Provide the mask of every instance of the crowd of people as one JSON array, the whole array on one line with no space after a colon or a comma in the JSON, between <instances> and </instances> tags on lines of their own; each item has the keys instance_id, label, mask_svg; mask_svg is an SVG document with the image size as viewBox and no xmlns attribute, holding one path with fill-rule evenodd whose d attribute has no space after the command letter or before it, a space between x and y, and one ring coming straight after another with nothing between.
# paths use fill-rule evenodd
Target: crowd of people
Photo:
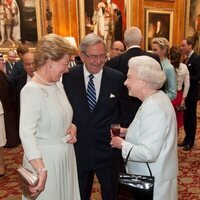
<instances>
[{"instance_id":1,"label":"crowd of people","mask_svg":"<svg viewBox=\"0 0 200 200\"><path fill-rule=\"evenodd\" d=\"M174 46L170 47L169 42L166 38L158 37L152 39L152 53L145 51L141 48L143 38L140 28L133 26L125 30L124 41L114 41L108 53L106 42L100 37L94 33L87 34L81 41L79 47L79 63L71 68L69 64L77 53L77 49L66 39L56 34L50 34L43 37L38 41L35 53L30 52L26 47L19 47L17 52L21 60L16 61L17 53L11 49L8 53L6 64L1 54L0 59L0 176L4 176L6 170L3 161L3 146L15 147L22 143L24 153L23 166L37 174L39 181L37 185L30 189L31 197L43 200L60 199L89 200L92 192L94 174L98 179L100 184L102 200L118 200L118 175L123 166L123 161L131 149L127 167L129 173L145 175L149 174L146 164L147 162L155 179L153 199L157 200L164 199L168 200L177 199L177 183L178 169L177 146L182 146L184 151L191 150L195 142L196 126L196 113L199 88L198 84L200 80L200 57L194 51L194 41L190 38L183 39L181 46ZM177 144L178 131L183 125L186 136L181 144ZM120 123L120 136L114 136L110 128L113 123ZM30 198L23 194L23 200Z\"/></svg>"}]
</instances>

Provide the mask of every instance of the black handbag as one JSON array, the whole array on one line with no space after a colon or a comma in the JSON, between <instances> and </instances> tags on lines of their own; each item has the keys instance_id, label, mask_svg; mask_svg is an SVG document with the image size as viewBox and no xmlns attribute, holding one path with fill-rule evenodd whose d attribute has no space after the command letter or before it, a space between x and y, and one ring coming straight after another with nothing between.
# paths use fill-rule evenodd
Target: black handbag
<instances>
[{"instance_id":1,"label":"black handbag","mask_svg":"<svg viewBox=\"0 0 200 200\"><path fill-rule=\"evenodd\" d=\"M152 172L147 162L146 165L147 165L150 175L150 176L139 175L133 174L123 173L119 173L119 200L153 200L154 180L154 176L152 176ZM125 167L126 167L129 156L131 152L132 148L131 148L125 160Z\"/></svg>"}]
</instances>

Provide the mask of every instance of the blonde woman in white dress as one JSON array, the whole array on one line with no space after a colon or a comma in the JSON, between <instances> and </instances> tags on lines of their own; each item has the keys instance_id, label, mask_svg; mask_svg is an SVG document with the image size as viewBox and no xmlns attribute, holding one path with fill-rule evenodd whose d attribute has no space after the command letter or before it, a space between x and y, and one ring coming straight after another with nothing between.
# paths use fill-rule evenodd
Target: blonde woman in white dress
<instances>
[{"instance_id":1,"label":"blonde woman in white dress","mask_svg":"<svg viewBox=\"0 0 200 200\"><path fill-rule=\"evenodd\" d=\"M70 43L60 36L54 34L50 34L43 37L37 44L35 55L35 63L36 71L31 81L28 82L21 91L21 104L20 127L20 136L24 150L23 165L38 174L39 182L36 187L30 189L32 196L36 196L39 193L37 200L80 200L77 172L76 162L73 144L76 142L76 126L72 122L73 112L63 88L63 84L59 81L63 73L67 71L70 60L70 56L76 54L75 49ZM27 199L24 195L23 200Z\"/></svg>"}]
</instances>

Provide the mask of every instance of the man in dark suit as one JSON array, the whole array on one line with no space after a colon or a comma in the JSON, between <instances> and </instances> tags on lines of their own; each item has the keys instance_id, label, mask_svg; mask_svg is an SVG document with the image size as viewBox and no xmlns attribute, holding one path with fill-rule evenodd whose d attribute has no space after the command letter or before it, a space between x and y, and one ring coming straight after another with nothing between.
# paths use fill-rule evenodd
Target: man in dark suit
<instances>
[{"instance_id":1,"label":"man in dark suit","mask_svg":"<svg viewBox=\"0 0 200 200\"><path fill-rule=\"evenodd\" d=\"M8 51L7 56L7 60L5 64L5 70L8 77L14 69L16 60L16 54L13 50L9 50L11 51Z\"/></svg>"},{"instance_id":2,"label":"man in dark suit","mask_svg":"<svg viewBox=\"0 0 200 200\"><path fill-rule=\"evenodd\" d=\"M194 144L195 140L197 122L197 118L196 114L197 104L199 92L200 71L200 56L195 53L193 49L194 47L194 42L193 38L187 38L182 41L181 45L182 53L186 55L187 55L186 64L187 64L190 75L190 86L188 94L185 100L185 103L186 109L184 112L184 123L185 137L182 143L178 144L179 146L183 146L183 150L186 151L191 150Z\"/></svg>"},{"instance_id":3,"label":"man in dark suit","mask_svg":"<svg viewBox=\"0 0 200 200\"><path fill-rule=\"evenodd\" d=\"M11 77L9 80L12 86L13 93L15 94L17 102L18 116L20 112L20 94L21 90L24 86L32 77L35 70L34 61L34 53L30 52L28 52L23 55L22 60L24 71L24 72L22 71L19 75Z\"/></svg>"},{"instance_id":4,"label":"man in dark suit","mask_svg":"<svg viewBox=\"0 0 200 200\"><path fill-rule=\"evenodd\" d=\"M16 50L17 53L20 60L18 60L15 64L15 66L11 73L10 72L9 79L12 79L17 76L21 74L21 73L25 73L25 70L23 64L23 60L22 60L24 53L25 55L28 51L29 53L29 50L27 46L21 44L21 45L18 46Z\"/></svg>"},{"instance_id":5,"label":"man in dark suit","mask_svg":"<svg viewBox=\"0 0 200 200\"><path fill-rule=\"evenodd\" d=\"M110 60L106 63L106 66L113 68L120 71L121 72L125 75L127 75L128 69L128 63L129 59L133 57L138 56L146 55L151 57L158 61L160 63L159 57L158 56L148 52L142 50L140 46L142 41L142 35L140 29L136 27L130 27L125 31L124 36L124 42L126 46L127 50L126 52ZM134 97L130 97L128 94L128 90L124 85L122 93L123 100L122 98L122 106L121 125L123 127L128 127L133 120L136 113L141 104L141 102L138 98Z\"/></svg>"},{"instance_id":6,"label":"man in dark suit","mask_svg":"<svg viewBox=\"0 0 200 200\"><path fill-rule=\"evenodd\" d=\"M94 173L96 175L101 185L102 199L107 200L113 200L114 198L115 189L117 178L117 171L114 176L112 165L113 151L110 144L111 139L110 130L111 123L119 123L119 111L120 93L124 80L124 75L116 70L104 67L106 60L106 48L105 44L101 38L91 32L81 41L80 48L80 56L84 64L71 69L71 71L63 76L63 82L66 93L73 109L73 122L77 127L77 142L75 145L75 150L77 161L78 174L81 199L84 200L89 200L90 198L93 182ZM93 106L90 101L90 93L94 102ZM90 78L93 74L93 83L92 85ZM93 88L91 92L91 87Z\"/></svg>"}]
</instances>

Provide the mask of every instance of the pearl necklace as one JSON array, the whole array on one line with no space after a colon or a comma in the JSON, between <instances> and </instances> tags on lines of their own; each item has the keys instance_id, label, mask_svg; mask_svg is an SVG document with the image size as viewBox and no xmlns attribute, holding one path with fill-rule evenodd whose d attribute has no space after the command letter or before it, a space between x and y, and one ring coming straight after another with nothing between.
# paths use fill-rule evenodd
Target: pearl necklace
<instances>
[{"instance_id":1,"label":"pearl necklace","mask_svg":"<svg viewBox=\"0 0 200 200\"><path fill-rule=\"evenodd\" d=\"M46 85L47 85L51 86L55 84L54 82L49 82L43 79L40 75L35 72L34 73L34 74L40 81Z\"/></svg>"}]
</instances>

